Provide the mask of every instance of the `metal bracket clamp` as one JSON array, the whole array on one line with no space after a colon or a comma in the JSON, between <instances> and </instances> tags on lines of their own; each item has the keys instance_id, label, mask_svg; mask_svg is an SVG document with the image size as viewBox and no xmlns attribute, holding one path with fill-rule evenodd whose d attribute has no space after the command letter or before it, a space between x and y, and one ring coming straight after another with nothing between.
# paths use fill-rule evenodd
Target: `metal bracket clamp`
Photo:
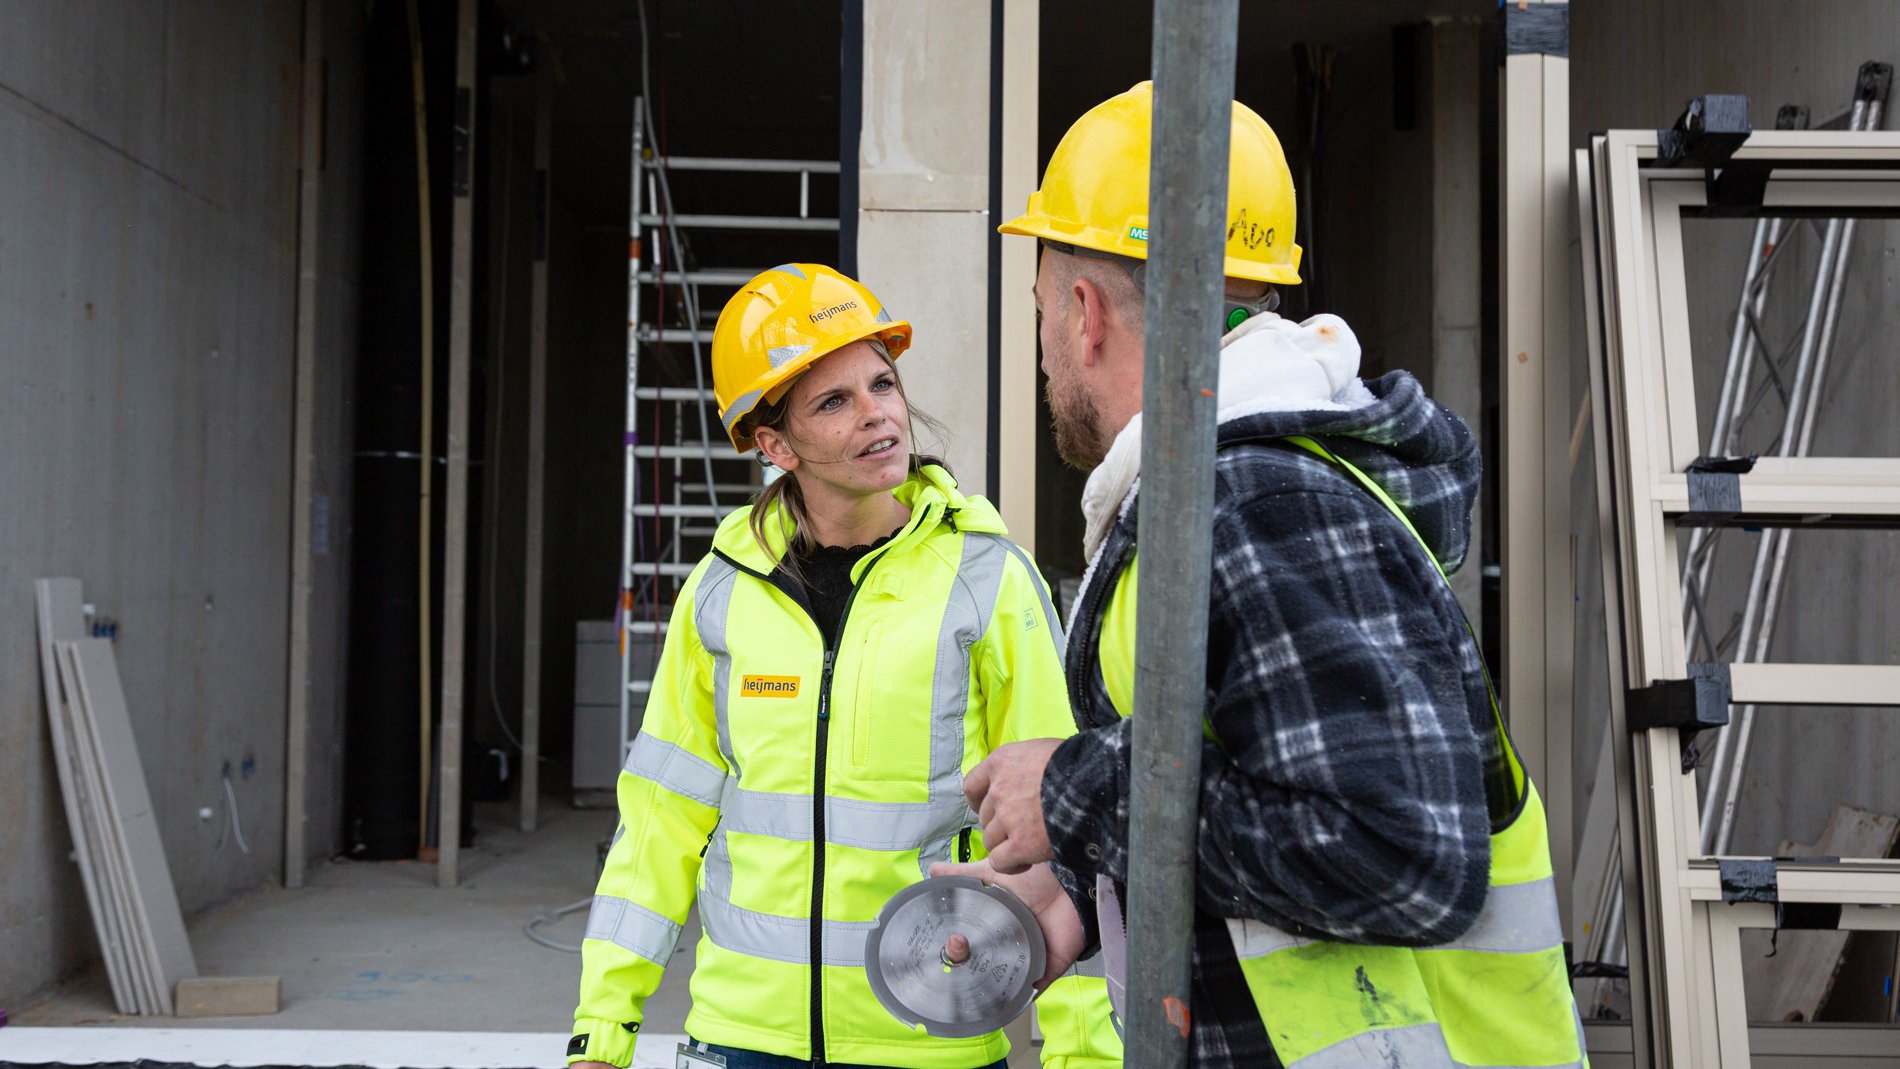
<instances>
[{"instance_id":1,"label":"metal bracket clamp","mask_svg":"<svg viewBox=\"0 0 1900 1069\"><path fill-rule=\"evenodd\" d=\"M1890 64L1874 61L1863 63L1857 74L1855 98L1867 102L1885 102L1888 97L1893 75L1893 68Z\"/></svg>"},{"instance_id":2,"label":"metal bracket clamp","mask_svg":"<svg viewBox=\"0 0 1900 1069\"><path fill-rule=\"evenodd\" d=\"M1629 731L1635 733L1657 728L1672 728L1692 732L1723 726L1729 722L1729 708L1732 698L1732 684L1729 664L1716 662L1689 662L1689 679L1661 680L1644 687L1631 688L1626 694L1626 715Z\"/></svg>"},{"instance_id":3,"label":"metal bracket clamp","mask_svg":"<svg viewBox=\"0 0 1900 1069\"><path fill-rule=\"evenodd\" d=\"M1757 458L1753 454L1742 457L1701 457L1690 464L1686 472L1689 507L1676 521L1680 527L1715 527L1725 525L1741 511L1739 476L1752 470Z\"/></svg>"},{"instance_id":4,"label":"metal bracket clamp","mask_svg":"<svg viewBox=\"0 0 1900 1069\"><path fill-rule=\"evenodd\" d=\"M1710 94L1692 99L1672 128L1658 131L1658 155L1654 165L1664 167L1692 166L1704 169L1708 186L1706 215L1714 217L1755 215L1760 211L1772 165L1732 166L1731 158L1752 132L1745 96L1737 94Z\"/></svg>"},{"instance_id":5,"label":"metal bracket clamp","mask_svg":"<svg viewBox=\"0 0 1900 1069\"><path fill-rule=\"evenodd\" d=\"M1754 903L1773 905L1776 910L1775 929L1780 930L1834 930L1839 928L1842 909L1840 903L1784 902L1778 897L1778 864L1783 861L1798 861L1809 864L1839 862L1839 856L1806 858L1744 859L1719 859L1718 864L1722 901L1729 904Z\"/></svg>"},{"instance_id":6,"label":"metal bracket clamp","mask_svg":"<svg viewBox=\"0 0 1900 1069\"><path fill-rule=\"evenodd\" d=\"M1658 131L1658 156L1655 165L1665 167L1686 166L1713 169L1725 166L1737 148L1746 141L1752 130L1747 113L1747 97L1737 94L1710 94L1691 99L1673 127Z\"/></svg>"},{"instance_id":7,"label":"metal bracket clamp","mask_svg":"<svg viewBox=\"0 0 1900 1069\"><path fill-rule=\"evenodd\" d=\"M1810 120L1810 112L1806 107L1794 104L1787 104L1778 108L1775 126L1776 130L1807 130Z\"/></svg>"}]
</instances>

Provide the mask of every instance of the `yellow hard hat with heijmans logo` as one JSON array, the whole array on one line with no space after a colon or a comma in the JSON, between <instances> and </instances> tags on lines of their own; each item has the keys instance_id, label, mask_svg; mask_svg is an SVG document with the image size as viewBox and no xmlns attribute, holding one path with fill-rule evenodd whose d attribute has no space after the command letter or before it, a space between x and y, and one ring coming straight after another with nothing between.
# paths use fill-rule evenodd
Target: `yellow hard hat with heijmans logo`
<instances>
[{"instance_id":1,"label":"yellow hard hat with heijmans logo","mask_svg":"<svg viewBox=\"0 0 1900 1069\"><path fill-rule=\"evenodd\" d=\"M1034 236L1058 248L1080 249L1145 261L1147 256L1153 82L1143 82L1089 110L1071 126L1052 154L1040 189L1030 195L1025 214L998 227L1001 233ZM1281 145L1269 125L1251 109L1236 101L1232 108L1225 276L1281 284L1299 284L1300 247L1294 242L1296 216L1294 184Z\"/></svg>"},{"instance_id":2,"label":"yellow hard hat with heijmans logo","mask_svg":"<svg viewBox=\"0 0 1900 1069\"><path fill-rule=\"evenodd\" d=\"M711 356L715 396L722 422L734 446L741 454L754 448L748 417L760 404L776 402L803 372L823 356L861 340L881 341L893 360L909 347L912 329L908 321L894 320L868 288L831 267L806 263L788 263L766 270L747 282L722 310L714 330Z\"/></svg>"}]
</instances>

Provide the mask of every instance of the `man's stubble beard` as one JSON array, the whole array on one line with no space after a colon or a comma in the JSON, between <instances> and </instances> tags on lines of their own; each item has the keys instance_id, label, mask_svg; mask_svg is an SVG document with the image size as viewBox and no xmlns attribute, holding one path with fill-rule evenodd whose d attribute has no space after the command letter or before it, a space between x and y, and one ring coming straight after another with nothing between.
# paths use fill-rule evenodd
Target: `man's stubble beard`
<instances>
[{"instance_id":1,"label":"man's stubble beard","mask_svg":"<svg viewBox=\"0 0 1900 1069\"><path fill-rule=\"evenodd\" d=\"M1075 386L1059 387L1055 378L1049 378L1046 389L1046 396L1050 408L1058 453L1067 464L1081 471L1090 471L1101 463L1107 453L1107 444L1102 441L1100 409L1085 390Z\"/></svg>"}]
</instances>

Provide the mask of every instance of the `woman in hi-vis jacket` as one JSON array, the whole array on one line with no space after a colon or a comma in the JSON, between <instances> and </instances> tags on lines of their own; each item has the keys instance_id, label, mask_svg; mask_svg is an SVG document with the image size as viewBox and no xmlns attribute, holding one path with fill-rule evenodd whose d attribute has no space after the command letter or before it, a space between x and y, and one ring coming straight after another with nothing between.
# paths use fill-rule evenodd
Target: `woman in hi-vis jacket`
<instances>
[{"instance_id":1,"label":"woman in hi-vis jacket","mask_svg":"<svg viewBox=\"0 0 1900 1069\"><path fill-rule=\"evenodd\" d=\"M962 788L963 773L1004 742L1074 733L1061 664L1062 634L1043 579L985 499L962 495L944 465L913 453L912 419L894 363L910 344L910 324L892 318L865 286L824 265L785 264L757 275L725 306L714 332L711 364L721 420L737 451L756 449L784 474L720 523L711 549L681 586L641 724L617 786L621 823L589 914L570 1064L628 1066L652 994L694 905L704 931L695 951L683 1065L754 1069L817 1065L957 1069L1001 1067L1009 1045L999 1031L968 1039L934 1038L897 1020L875 999L864 968L864 939L887 900L941 863L985 854ZM1121 1064L1100 980L1066 977L1041 999L1045 1064L1073 1067Z\"/></svg>"}]
</instances>

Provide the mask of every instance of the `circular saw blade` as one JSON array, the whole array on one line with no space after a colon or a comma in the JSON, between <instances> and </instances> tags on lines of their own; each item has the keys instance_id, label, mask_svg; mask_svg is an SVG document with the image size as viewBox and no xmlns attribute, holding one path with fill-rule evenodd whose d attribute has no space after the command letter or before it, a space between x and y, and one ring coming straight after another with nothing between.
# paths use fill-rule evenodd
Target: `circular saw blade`
<instances>
[{"instance_id":1,"label":"circular saw blade","mask_svg":"<svg viewBox=\"0 0 1900 1069\"><path fill-rule=\"evenodd\" d=\"M885 905L865 943L867 979L878 999L894 1017L940 1038L970 1038L998 1030L1025 1010L1046 967L1046 951L1040 928L1030 910L1011 892L965 876L932 877L902 890ZM951 934L963 934L972 948L968 959L961 964L945 965L944 947Z\"/></svg>"}]
</instances>

